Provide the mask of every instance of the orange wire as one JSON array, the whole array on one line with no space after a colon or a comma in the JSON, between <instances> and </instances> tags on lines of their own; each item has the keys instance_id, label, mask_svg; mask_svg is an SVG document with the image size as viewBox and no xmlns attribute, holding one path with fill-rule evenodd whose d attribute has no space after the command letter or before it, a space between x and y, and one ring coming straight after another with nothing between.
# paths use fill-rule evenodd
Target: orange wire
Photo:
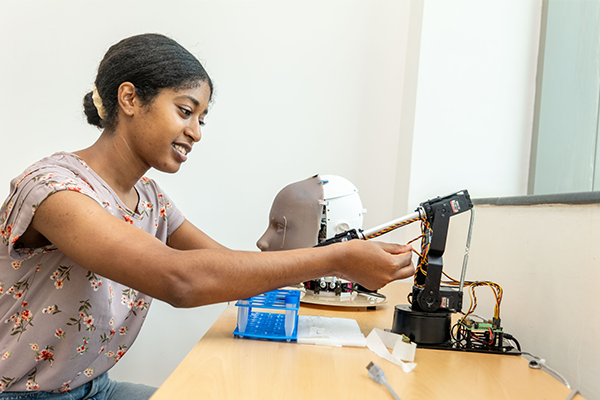
<instances>
[{"instance_id":1,"label":"orange wire","mask_svg":"<svg viewBox=\"0 0 600 400\"><path fill-rule=\"evenodd\" d=\"M500 311L500 305L503 293L503 289L497 283L486 281L465 281L464 284L469 287L470 305L467 313L463 313L461 321L474 312L477 306L477 299L475 293L475 288L482 286L487 286L491 288L495 298L494 317L499 319ZM427 264L428 254L430 246L430 242L423 240L427 237L427 233L433 234L429 222L424 218L418 218L397 225L401 226L415 221L421 219L421 234L407 243L410 244L421 238L421 253L411 247L412 251L420 257L420 261L415 272L415 286L421 287L424 285L417 285L416 280L419 271L426 277L427 272L424 268ZM442 271L443 275L451 281L441 282L450 286L458 286L461 282L449 276L446 272ZM379 236L379 232L373 235Z\"/></svg>"}]
</instances>

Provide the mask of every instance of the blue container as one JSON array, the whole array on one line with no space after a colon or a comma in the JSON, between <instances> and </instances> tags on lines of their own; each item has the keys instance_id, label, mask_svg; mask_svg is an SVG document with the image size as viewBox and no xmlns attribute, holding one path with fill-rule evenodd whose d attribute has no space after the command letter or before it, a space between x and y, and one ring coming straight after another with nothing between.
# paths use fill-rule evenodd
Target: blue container
<instances>
[{"instance_id":1,"label":"blue container","mask_svg":"<svg viewBox=\"0 0 600 400\"><path fill-rule=\"evenodd\" d=\"M238 324L233 334L238 337L255 338L274 340L284 340L289 341L297 339L298 318L298 314L300 299L300 291L294 290L275 290L247 299L238 301L236 305L238 308ZM268 309L274 311L268 312L259 312L255 309Z\"/></svg>"}]
</instances>

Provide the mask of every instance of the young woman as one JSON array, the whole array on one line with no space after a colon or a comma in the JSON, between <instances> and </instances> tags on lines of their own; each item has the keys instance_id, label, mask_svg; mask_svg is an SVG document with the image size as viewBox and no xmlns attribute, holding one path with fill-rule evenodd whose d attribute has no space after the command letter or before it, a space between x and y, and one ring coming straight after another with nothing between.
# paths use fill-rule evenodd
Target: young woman
<instances>
[{"instance_id":1,"label":"young woman","mask_svg":"<svg viewBox=\"0 0 600 400\"><path fill-rule=\"evenodd\" d=\"M212 95L212 82L196 58L176 42L162 35L146 34L127 38L111 47L100 64L93 91L84 96L84 107L88 122L103 129L99 139L83 151L57 153L34 164L11 182L11 192L0 211L0 349L0 399L39 392L35 399L60 398L60 392L69 392L69 398L87 398L101 391L101 398L124 399L148 398L154 389L108 381L106 372L125 354L138 334L152 298L162 299L176 307L191 307L249 297L273 289L322 276L339 276L373 289L414 273L408 246L355 240L321 248L261 253L230 250L217 243L183 217L167 194L153 181L143 176L151 168L170 173L177 172L201 137L201 130Z\"/></svg>"}]
</instances>

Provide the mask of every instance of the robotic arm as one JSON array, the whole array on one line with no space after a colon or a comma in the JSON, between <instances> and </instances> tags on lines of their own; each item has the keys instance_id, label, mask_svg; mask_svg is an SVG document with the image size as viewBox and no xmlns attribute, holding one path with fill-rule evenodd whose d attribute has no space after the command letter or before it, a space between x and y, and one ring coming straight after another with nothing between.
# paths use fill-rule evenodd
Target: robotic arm
<instances>
[{"instance_id":1,"label":"robotic arm","mask_svg":"<svg viewBox=\"0 0 600 400\"><path fill-rule=\"evenodd\" d=\"M412 300L411 305L396 305L391 331L400 334L404 334L422 347L449 350L484 352L517 355L521 354L519 344L513 336L505 333L500 325L499 309L502 291L499 285L486 281L465 282L466 269L474 219L473 205L467 189L446 196L434 198L421 203L414 213L367 231L355 230L346 231L320 244L323 245L355 239L368 240L414 222L421 221L423 234L420 257L411 294ZM460 281L452 279L442 286L443 263L442 259L445 249L450 217L471 210L471 217ZM463 300L463 289L466 283L472 292L477 286L488 286L494 290L496 295L496 307L493 320L475 321L468 317L475 309L473 302L462 318L451 328L451 313L462 312ZM516 350L511 341L518 346ZM455 328L457 333L451 334Z\"/></svg>"},{"instance_id":2,"label":"robotic arm","mask_svg":"<svg viewBox=\"0 0 600 400\"><path fill-rule=\"evenodd\" d=\"M366 231L359 229L350 229L322 242L316 246L323 246L355 239L368 240L382 235L403 226L419 221L426 221L430 228L426 233L425 242L423 248L428 247L428 253L420 256L419 263L420 267L416 274L412 294L413 301L412 306L416 311L434 312L440 309L456 312L462 310L462 284L458 291L454 288L440 286L443 266L442 257L445 249L450 217L472 209L473 205L467 190L463 190L443 197L437 197L421 203L415 212ZM461 280L464 281L465 263Z\"/></svg>"},{"instance_id":3,"label":"robotic arm","mask_svg":"<svg viewBox=\"0 0 600 400\"><path fill-rule=\"evenodd\" d=\"M455 312L462 311L462 284L459 289L440 286L443 267L442 256L445 250L450 217L472 209L473 205L467 191L465 190L443 197L438 197L422 203L419 207L425 213L425 217L431 228L430 237L426 238L429 243L429 249L426 255L422 255L418 262L421 267L417 270L412 294L413 298L412 307L416 311L434 312L441 308ZM464 283L465 263L461 279Z\"/></svg>"}]
</instances>

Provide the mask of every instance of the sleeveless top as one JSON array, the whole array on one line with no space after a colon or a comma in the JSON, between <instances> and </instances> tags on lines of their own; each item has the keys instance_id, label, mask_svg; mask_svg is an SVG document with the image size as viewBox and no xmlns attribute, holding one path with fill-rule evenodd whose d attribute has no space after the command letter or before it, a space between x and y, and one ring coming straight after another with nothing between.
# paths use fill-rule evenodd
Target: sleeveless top
<instances>
[{"instance_id":1,"label":"sleeveless top","mask_svg":"<svg viewBox=\"0 0 600 400\"><path fill-rule=\"evenodd\" d=\"M183 223L184 217L157 184L151 179L143 178L134 185L139 197L137 212L129 209L109 186L76 154L59 152L36 163L12 181L10 194L0 209L0 391L42 391L63 392L86 383L110 369L129 349L139 332L151 301L149 296L87 270L70 259L52 245L39 248L19 248L17 241L29 226L38 206L50 195L63 190L75 191L92 198L108 212L156 237L163 242Z\"/></svg>"}]
</instances>

